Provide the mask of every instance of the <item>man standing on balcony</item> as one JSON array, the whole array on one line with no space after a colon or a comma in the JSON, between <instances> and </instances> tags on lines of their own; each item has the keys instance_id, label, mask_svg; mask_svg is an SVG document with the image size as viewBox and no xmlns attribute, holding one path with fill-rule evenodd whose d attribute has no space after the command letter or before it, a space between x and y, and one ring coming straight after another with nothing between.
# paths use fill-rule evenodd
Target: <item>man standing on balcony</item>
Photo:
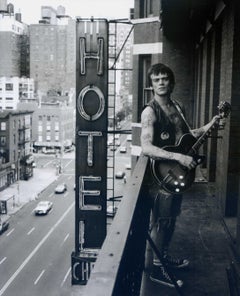
<instances>
[{"instance_id":1,"label":"man standing on balcony","mask_svg":"<svg viewBox=\"0 0 240 296\"><path fill-rule=\"evenodd\" d=\"M198 129L191 130L184 117L184 111L180 103L172 99L171 96L175 83L174 75L171 69L165 65L160 63L154 65L149 69L148 74L149 83L152 88L153 94L153 98L144 109L141 116L142 131L141 136L141 143L143 154L147 156L151 159L159 160L160 159L172 161L172 159L188 169L194 169L197 164L193 157L179 153L165 151L162 147L172 145L176 145L182 136L188 132L196 137L200 136L207 130L214 119L208 124ZM164 266L153 251L153 268L150 277L152 281L171 287L175 286L164 267L173 268L183 268L189 266L189 261L186 259L173 258L168 253L169 244L173 235L177 216L180 214L181 209L182 195L178 193L170 193L163 189L149 174L149 178L148 183L152 206L151 225L151 238L158 249L164 262ZM184 283L180 280L176 279L176 282L180 288Z\"/></svg>"}]
</instances>

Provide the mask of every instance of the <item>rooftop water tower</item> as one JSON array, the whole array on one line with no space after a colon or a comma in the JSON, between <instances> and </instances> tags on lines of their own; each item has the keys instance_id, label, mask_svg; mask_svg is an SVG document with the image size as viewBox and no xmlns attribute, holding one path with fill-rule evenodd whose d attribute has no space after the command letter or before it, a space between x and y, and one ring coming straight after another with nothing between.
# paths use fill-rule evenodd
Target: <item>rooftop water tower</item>
<instances>
[{"instance_id":1,"label":"rooftop water tower","mask_svg":"<svg viewBox=\"0 0 240 296\"><path fill-rule=\"evenodd\" d=\"M7 10L9 14L14 14L14 5L11 3L10 2L7 6Z\"/></svg>"},{"instance_id":2,"label":"rooftop water tower","mask_svg":"<svg viewBox=\"0 0 240 296\"><path fill-rule=\"evenodd\" d=\"M7 0L0 0L0 12L7 12Z\"/></svg>"},{"instance_id":3,"label":"rooftop water tower","mask_svg":"<svg viewBox=\"0 0 240 296\"><path fill-rule=\"evenodd\" d=\"M65 14L65 7L64 7L60 5L60 6L57 7L57 16L64 16Z\"/></svg>"}]
</instances>

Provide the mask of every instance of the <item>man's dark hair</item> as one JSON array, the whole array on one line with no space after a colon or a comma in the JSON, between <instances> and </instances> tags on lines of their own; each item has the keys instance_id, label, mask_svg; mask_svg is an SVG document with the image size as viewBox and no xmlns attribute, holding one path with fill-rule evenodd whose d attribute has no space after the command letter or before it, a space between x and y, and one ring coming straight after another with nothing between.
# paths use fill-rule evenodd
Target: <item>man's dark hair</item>
<instances>
[{"instance_id":1,"label":"man's dark hair","mask_svg":"<svg viewBox=\"0 0 240 296\"><path fill-rule=\"evenodd\" d=\"M172 87L171 86L172 90L175 84L175 79L173 71L167 66L161 63L158 63L151 66L148 71L148 80L149 86L152 86L152 82L151 77L152 74L157 75L161 73L162 74L167 74L168 77L171 85Z\"/></svg>"}]
</instances>

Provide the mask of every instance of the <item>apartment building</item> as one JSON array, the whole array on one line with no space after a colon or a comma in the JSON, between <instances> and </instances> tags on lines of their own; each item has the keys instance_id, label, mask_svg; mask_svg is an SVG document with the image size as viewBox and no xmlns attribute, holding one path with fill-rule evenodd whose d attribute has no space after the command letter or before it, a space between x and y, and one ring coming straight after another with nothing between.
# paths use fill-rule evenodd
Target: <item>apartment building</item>
<instances>
[{"instance_id":1,"label":"apartment building","mask_svg":"<svg viewBox=\"0 0 240 296\"><path fill-rule=\"evenodd\" d=\"M126 23L126 24L118 24L117 44L118 44L117 48L118 52L122 47L122 52L120 56L119 65L120 71L120 86L119 90L120 104L122 110L127 114L132 103L132 69L133 57L132 53L133 49L133 33L131 30L132 26Z\"/></svg>"},{"instance_id":2,"label":"apartment building","mask_svg":"<svg viewBox=\"0 0 240 296\"><path fill-rule=\"evenodd\" d=\"M5 110L0 112L0 191L1 191L17 180L22 179L26 180L32 176L33 172L32 164L33 160L32 151L32 111L11 111Z\"/></svg>"},{"instance_id":3,"label":"apartment building","mask_svg":"<svg viewBox=\"0 0 240 296\"><path fill-rule=\"evenodd\" d=\"M34 99L34 83L33 79L29 78L26 78L22 77L22 78L17 77L0 77L0 110L16 110L18 106L19 102L23 101L22 100L26 101L30 101Z\"/></svg>"},{"instance_id":4,"label":"apartment building","mask_svg":"<svg viewBox=\"0 0 240 296\"><path fill-rule=\"evenodd\" d=\"M42 6L42 18L39 22L39 24L34 24L30 25L30 76L34 79L35 83L36 91L45 94L51 90L56 90L59 94L64 95L68 94L73 89L75 89L76 56L75 51L76 51L75 44L75 22L76 21L65 15L64 7L61 6L56 10L48 6Z\"/></svg>"},{"instance_id":5,"label":"apartment building","mask_svg":"<svg viewBox=\"0 0 240 296\"><path fill-rule=\"evenodd\" d=\"M0 76L9 77L14 76L18 77L25 76L29 77L29 47L28 26L21 21L21 14L19 13L14 14L14 6L11 4L7 4L5 0L0 0L0 59Z\"/></svg>"},{"instance_id":6,"label":"apartment building","mask_svg":"<svg viewBox=\"0 0 240 296\"><path fill-rule=\"evenodd\" d=\"M63 152L65 147L69 146L71 142L71 146L75 136L74 129L75 131L74 108L66 104L66 98L62 97L54 97L49 103L49 98L47 98L48 102L42 102L40 107L35 110L34 117L34 122L33 124L34 128L33 137L34 141L33 145L35 152L54 153L59 152Z\"/></svg>"}]
</instances>

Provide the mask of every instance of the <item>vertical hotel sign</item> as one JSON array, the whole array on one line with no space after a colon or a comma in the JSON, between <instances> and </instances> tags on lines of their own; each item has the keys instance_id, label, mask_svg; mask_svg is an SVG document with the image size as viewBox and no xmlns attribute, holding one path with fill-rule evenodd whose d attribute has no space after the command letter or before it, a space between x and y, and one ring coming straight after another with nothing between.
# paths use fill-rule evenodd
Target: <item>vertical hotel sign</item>
<instances>
[{"instance_id":1,"label":"vertical hotel sign","mask_svg":"<svg viewBox=\"0 0 240 296\"><path fill-rule=\"evenodd\" d=\"M86 284L93 264L96 259L98 249L101 247L106 235L106 207L107 185L107 112L108 76L108 24L106 19L78 19L76 25L76 52L77 62L76 69L77 73L76 78L76 162L75 166L76 174L76 194L75 217L75 250L72 254L72 284Z\"/></svg>"}]
</instances>

